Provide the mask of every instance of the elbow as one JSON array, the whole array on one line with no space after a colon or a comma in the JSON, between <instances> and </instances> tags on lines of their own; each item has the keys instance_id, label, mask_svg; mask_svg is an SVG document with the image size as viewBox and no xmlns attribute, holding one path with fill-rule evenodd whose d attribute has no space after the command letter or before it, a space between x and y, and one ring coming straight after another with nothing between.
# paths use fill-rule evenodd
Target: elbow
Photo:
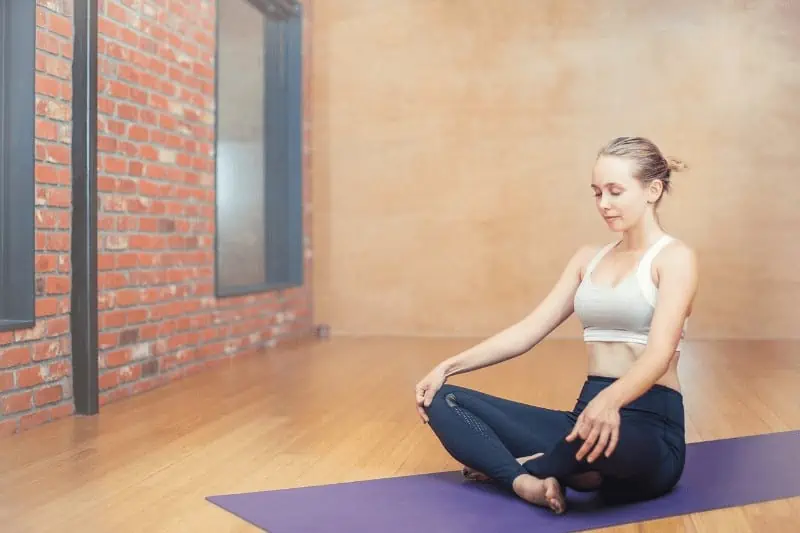
<instances>
[{"instance_id":1,"label":"elbow","mask_svg":"<svg viewBox=\"0 0 800 533\"><path fill-rule=\"evenodd\" d=\"M652 349L643 355L643 359L647 362L647 366L651 369L653 374L659 377L663 376L669 370L674 350L664 349Z\"/></svg>"},{"instance_id":2,"label":"elbow","mask_svg":"<svg viewBox=\"0 0 800 533\"><path fill-rule=\"evenodd\" d=\"M521 335L519 336L508 340L503 347L502 350L506 357L516 357L524 354L531 350L535 344L530 338Z\"/></svg>"},{"instance_id":3,"label":"elbow","mask_svg":"<svg viewBox=\"0 0 800 533\"><path fill-rule=\"evenodd\" d=\"M535 327L531 327L530 320L524 320L510 327L510 328L501 334L494 337L498 348L506 356L516 356L521 355L529 351L536 343Z\"/></svg>"}]
</instances>

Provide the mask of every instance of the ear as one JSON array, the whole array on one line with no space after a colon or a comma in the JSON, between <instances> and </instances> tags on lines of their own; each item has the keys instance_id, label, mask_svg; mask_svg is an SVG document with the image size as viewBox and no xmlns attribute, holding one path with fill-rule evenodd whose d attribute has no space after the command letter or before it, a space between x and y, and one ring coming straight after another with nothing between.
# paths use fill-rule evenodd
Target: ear
<instances>
[{"instance_id":1,"label":"ear","mask_svg":"<svg viewBox=\"0 0 800 533\"><path fill-rule=\"evenodd\" d=\"M661 197L663 193L663 182L659 179L654 179L649 182L647 187L647 191L648 203L655 204Z\"/></svg>"}]
</instances>

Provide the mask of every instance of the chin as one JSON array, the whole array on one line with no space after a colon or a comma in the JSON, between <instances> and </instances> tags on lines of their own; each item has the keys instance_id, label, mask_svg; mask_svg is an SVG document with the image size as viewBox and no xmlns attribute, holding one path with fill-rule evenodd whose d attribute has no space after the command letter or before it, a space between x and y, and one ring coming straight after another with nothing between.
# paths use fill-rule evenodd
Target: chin
<instances>
[{"instance_id":1,"label":"chin","mask_svg":"<svg viewBox=\"0 0 800 533\"><path fill-rule=\"evenodd\" d=\"M625 230L626 226L621 218L615 218L611 219L604 219L609 229L616 232L620 232Z\"/></svg>"}]
</instances>

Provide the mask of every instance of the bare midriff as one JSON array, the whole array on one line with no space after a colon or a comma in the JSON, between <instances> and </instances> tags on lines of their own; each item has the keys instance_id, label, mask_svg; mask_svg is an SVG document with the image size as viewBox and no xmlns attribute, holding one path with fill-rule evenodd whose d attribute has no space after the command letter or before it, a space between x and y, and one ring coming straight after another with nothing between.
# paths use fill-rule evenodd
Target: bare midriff
<instances>
[{"instance_id":1,"label":"bare midriff","mask_svg":"<svg viewBox=\"0 0 800 533\"><path fill-rule=\"evenodd\" d=\"M605 342L590 342L586 344L588 352L588 365L589 375L618 378L624 375L642 355L646 347L640 344ZM671 360L667 371L656 383L665 386L680 392L681 390L677 372L677 368L680 352L676 351Z\"/></svg>"}]
</instances>

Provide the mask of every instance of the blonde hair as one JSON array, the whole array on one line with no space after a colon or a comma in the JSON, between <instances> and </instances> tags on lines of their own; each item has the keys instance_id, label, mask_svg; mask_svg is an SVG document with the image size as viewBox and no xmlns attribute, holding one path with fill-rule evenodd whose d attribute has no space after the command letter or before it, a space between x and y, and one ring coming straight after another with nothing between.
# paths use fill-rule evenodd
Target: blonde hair
<instances>
[{"instance_id":1,"label":"blonde hair","mask_svg":"<svg viewBox=\"0 0 800 533\"><path fill-rule=\"evenodd\" d=\"M672 172L680 172L688 168L684 162L676 158L662 155L660 150L651 140L641 137L616 137L598 151L598 158L602 156L614 156L633 160L636 164L636 170L633 176L646 185L654 180L660 180L663 186L662 194L656 202L657 205L665 193L670 192Z\"/></svg>"}]
</instances>

